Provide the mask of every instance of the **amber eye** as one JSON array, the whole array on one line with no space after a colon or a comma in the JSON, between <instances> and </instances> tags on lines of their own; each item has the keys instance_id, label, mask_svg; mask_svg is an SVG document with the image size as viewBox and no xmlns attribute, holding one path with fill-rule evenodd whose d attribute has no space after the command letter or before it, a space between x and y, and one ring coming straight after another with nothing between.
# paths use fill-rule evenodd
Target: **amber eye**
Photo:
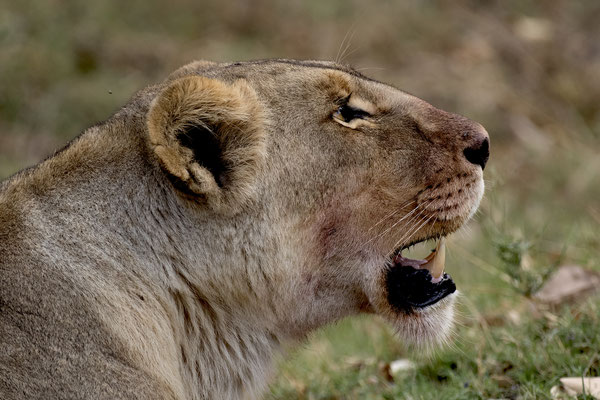
<instances>
[{"instance_id":1,"label":"amber eye","mask_svg":"<svg viewBox=\"0 0 600 400\"><path fill-rule=\"evenodd\" d=\"M334 116L345 122L349 122L355 119L363 119L370 116L371 114L361 109L353 107L347 104L344 104L338 108L338 109L334 114Z\"/></svg>"}]
</instances>

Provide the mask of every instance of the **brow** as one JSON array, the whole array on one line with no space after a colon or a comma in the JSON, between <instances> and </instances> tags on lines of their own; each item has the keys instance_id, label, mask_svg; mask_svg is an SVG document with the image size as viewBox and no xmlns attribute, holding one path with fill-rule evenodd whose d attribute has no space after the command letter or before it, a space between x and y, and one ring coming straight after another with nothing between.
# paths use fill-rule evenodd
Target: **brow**
<instances>
[{"instance_id":1,"label":"brow","mask_svg":"<svg viewBox=\"0 0 600 400\"><path fill-rule=\"evenodd\" d=\"M386 85L387 84L368 77L362 74L349 66L339 65L329 65L312 61L305 61L285 59L266 59L264 60L260 60L234 63L232 64L226 65L222 68L232 68L251 65L265 65L284 64L302 67L315 68L327 70L333 70L343 72L356 77L360 79Z\"/></svg>"}]
</instances>

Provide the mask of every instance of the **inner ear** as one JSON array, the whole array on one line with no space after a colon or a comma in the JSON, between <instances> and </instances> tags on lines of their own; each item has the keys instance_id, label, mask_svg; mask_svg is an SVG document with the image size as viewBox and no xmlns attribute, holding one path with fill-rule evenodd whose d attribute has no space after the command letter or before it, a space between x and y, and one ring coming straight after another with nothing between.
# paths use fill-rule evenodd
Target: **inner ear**
<instances>
[{"instance_id":1,"label":"inner ear","mask_svg":"<svg viewBox=\"0 0 600 400\"><path fill-rule=\"evenodd\" d=\"M257 179L266 158L266 137L265 128L268 124L262 107L253 88L244 79L230 83L195 75L173 80L154 100L147 115L147 125L149 144L166 175L180 192L219 211L236 212L255 194Z\"/></svg>"},{"instance_id":2,"label":"inner ear","mask_svg":"<svg viewBox=\"0 0 600 400\"><path fill-rule=\"evenodd\" d=\"M223 187L223 180L226 169L225 162L220 144L216 134L208 127L195 125L177 134L175 139L184 147L190 149L193 153L193 159L202 167L206 168L213 176L218 186L221 188Z\"/></svg>"}]
</instances>

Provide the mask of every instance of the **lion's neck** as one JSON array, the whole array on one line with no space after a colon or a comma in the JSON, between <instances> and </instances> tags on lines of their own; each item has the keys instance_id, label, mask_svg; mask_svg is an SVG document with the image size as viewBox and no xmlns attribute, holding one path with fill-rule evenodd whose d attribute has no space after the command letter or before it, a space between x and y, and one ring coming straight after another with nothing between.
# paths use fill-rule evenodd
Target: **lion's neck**
<instances>
[{"instance_id":1,"label":"lion's neck","mask_svg":"<svg viewBox=\"0 0 600 400\"><path fill-rule=\"evenodd\" d=\"M172 197L169 190L149 190L136 194L136 209L121 217L131 219L123 228L123 237L130 237L133 244L145 250L138 253L140 258L133 266L139 279L152 281L144 284L161 287L160 301L171 326L171 332L182 381L190 398L250 399L263 390L271 369L273 356L281 350L282 343L288 339L280 330L280 321L287 310L276 300L282 297L282 262L279 247L279 239L269 231L269 222L257 216L233 217L225 221L213 221L211 216L201 216L180 198Z\"/></svg>"}]
</instances>

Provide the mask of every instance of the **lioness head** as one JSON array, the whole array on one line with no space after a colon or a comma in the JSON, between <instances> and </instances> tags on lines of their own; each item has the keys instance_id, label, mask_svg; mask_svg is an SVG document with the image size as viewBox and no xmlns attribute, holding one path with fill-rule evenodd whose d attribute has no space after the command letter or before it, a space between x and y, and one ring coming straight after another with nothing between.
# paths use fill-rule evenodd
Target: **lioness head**
<instances>
[{"instance_id":1,"label":"lioness head","mask_svg":"<svg viewBox=\"0 0 600 400\"><path fill-rule=\"evenodd\" d=\"M176 192L200 215L209 216L223 230L240 229L238 240L242 251L237 255L244 276L262 282L251 289L271 300L262 306L270 309L279 330L298 337L325 323L358 312L375 312L390 320L404 339L421 344L443 341L452 323L455 285L444 271L444 238L462 226L476 211L484 190L482 172L488 158L489 137L482 126L464 117L437 109L426 102L386 84L368 78L347 67L328 62L303 62L279 60L227 64L195 63L178 70L155 97L147 116L148 145ZM438 240L437 249L425 260L412 260L402 256L403 248L430 239ZM253 251L265 254L261 262L244 264ZM249 298L232 290L231 297Z\"/></svg>"}]
</instances>

